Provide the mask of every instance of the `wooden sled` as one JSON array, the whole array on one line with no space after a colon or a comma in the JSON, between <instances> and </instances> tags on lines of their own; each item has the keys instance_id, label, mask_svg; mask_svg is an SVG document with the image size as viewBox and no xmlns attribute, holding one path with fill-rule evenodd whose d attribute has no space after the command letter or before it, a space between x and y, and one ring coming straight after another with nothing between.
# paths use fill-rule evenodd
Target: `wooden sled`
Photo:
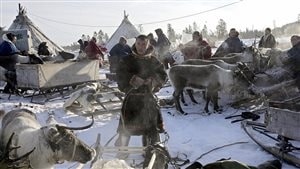
<instances>
[{"instance_id":1,"label":"wooden sled","mask_svg":"<svg viewBox=\"0 0 300 169\"><path fill-rule=\"evenodd\" d=\"M162 164L162 158L161 152L157 151L153 148L151 151L147 150L151 147L156 147L151 145L148 147L143 147L144 146L139 147L127 146L119 147L115 147L107 146L107 144L103 146L102 146L100 142L101 138L100 134L98 134L95 147L96 153L95 157L92 161L91 164L91 168L95 162L99 159L103 159L103 155L106 154L117 154L116 158L126 159L127 158L129 154L145 154L145 158L147 158L148 153L150 152L150 159L149 157L148 162L146 159L139 164L138 163L137 165L135 160L133 160L133 164L130 165L134 168L141 168L140 164L141 165L143 165L143 168L148 169L155 169L159 167L160 169L164 169L165 167L163 162Z\"/></svg>"},{"instance_id":2,"label":"wooden sled","mask_svg":"<svg viewBox=\"0 0 300 169\"><path fill-rule=\"evenodd\" d=\"M16 73L17 87L18 89L27 91L28 90L33 91L29 94L23 97L31 97L31 102L35 102L33 100L34 97L44 96L45 100L41 103L44 103L53 98L53 93L59 93L63 97L65 96L64 91L69 90L70 86L74 88L78 85L83 84L90 82L94 82L99 81L99 60L85 60L87 61L76 62L72 62L68 61L63 63L58 63L36 64L16 64ZM40 103L39 101L35 103Z\"/></svg>"},{"instance_id":3,"label":"wooden sled","mask_svg":"<svg viewBox=\"0 0 300 169\"><path fill-rule=\"evenodd\" d=\"M277 137L278 135L277 133L271 132L267 130L267 126L263 123L261 123L250 121L245 121L241 123L244 130L252 140L260 146L266 151L274 156L279 159L281 159L286 162L297 167L300 167L300 149L298 150L291 150L291 146L289 151L286 146L287 149L283 150L282 145L282 140ZM287 144L296 146L300 147L300 142L292 140L294 141L289 140Z\"/></svg>"},{"instance_id":4,"label":"wooden sled","mask_svg":"<svg viewBox=\"0 0 300 169\"><path fill-rule=\"evenodd\" d=\"M89 105L95 109L92 111L86 111L85 107L83 107L80 105L72 104L72 106L68 107L67 110L79 115L85 116L109 114L108 113L114 114L117 113L121 111L122 102L124 98L124 94L117 89L117 88L106 85L105 82L99 82L101 83L101 87L97 93L93 94L95 98L92 102L91 100ZM75 96L73 100L69 100L67 101L73 102L76 100ZM69 97L72 98L74 97Z\"/></svg>"}]
</instances>

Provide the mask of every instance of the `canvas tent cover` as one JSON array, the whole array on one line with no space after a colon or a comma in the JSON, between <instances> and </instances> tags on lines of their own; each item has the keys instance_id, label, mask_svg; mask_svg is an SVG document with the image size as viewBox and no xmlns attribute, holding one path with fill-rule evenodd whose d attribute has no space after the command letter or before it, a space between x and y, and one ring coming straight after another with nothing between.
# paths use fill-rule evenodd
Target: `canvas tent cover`
<instances>
[{"instance_id":1,"label":"canvas tent cover","mask_svg":"<svg viewBox=\"0 0 300 169\"><path fill-rule=\"evenodd\" d=\"M113 34L106 44L106 48L107 48L109 52L113 47L115 45L119 42L119 38L122 36L123 36L128 39L131 39L137 37L140 33L128 19L128 15L124 14L124 18L122 22L115 32ZM130 43L132 40L129 40ZM128 44L131 45L129 42Z\"/></svg>"},{"instance_id":2,"label":"canvas tent cover","mask_svg":"<svg viewBox=\"0 0 300 169\"><path fill-rule=\"evenodd\" d=\"M32 47L36 50L37 50L40 43L43 42L47 42L47 45L50 52L51 53L55 55L58 55L58 52L63 51L64 49L58 45L56 44L51 40L35 25L34 24L26 14L27 13L25 9L19 3L19 12L15 19L8 29L8 31L13 31L20 30L20 29L24 30L24 29L29 31L31 36L30 38L32 42Z\"/></svg>"}]
</instances>

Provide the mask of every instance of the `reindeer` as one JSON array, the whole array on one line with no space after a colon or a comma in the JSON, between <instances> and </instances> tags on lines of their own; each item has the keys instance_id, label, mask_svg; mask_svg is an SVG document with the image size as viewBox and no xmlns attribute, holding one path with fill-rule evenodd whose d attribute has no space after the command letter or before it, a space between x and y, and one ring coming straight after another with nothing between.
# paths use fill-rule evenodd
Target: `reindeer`
<instances>
[{"instance_id":1,"label":"reindeer","mask_svg":"<svg viewBox=\"0 0 300 169\"><path fill-rule=\"evenodd\" d=\"M182 92L185 87L190 87L195 88L202 89L206 90L206 99L205 112L209 113L208 106L211 99L213 103L215 111L220 112L221 110L218 105L218 91L223 90L227 90L241 88L242 90L247 89L249 82L254 78L253 74L246 74L240 71L235 72L231 70L227 70L220 67L216 65L178 65L171 68L169 72L169 78L174 88L174 92L173 94L175 101L176 109L186 116L186 113L182 109L179 100L179 96ZM241 74L245 80L241 80Z\"/></svg>"},{"instance_id":2,"label":"reindeer","mask_svg":"<svg viewBox=\"0 0 300 169\"><path fill-rule=\"evenodd\" d=\"M237 70L237 64L231 64L227 63L222 60L212 60L194 59L190 59L183 62L182 61L182 65L206 65L213 64L219 66L224 69L232 70L233 71ZM186 90L192 102L198 104L198 103L195 99L193 95L193 90L189 89ZM185 104L185 100L182 91L181 96L181 102ZM203 97L205 97L205 93L203 90Z\"/></svg>"},{"instance_id":3,"label":"reindeer","mask_svg":"<svg viewBox=\"0 0 300 169\"><path fill-rule=\"evenodd\" d=\"M221 67L221 68L231 70L233 71L236 70L237 66L237 64L231 64L226 62L222 60L211 60L195 59L191 59L187 60L181 63L184 65L205 65L214 64Z\"/></svg>"},{"instance_id":4,"label":"reindeer","mask_svg":"<svg viewBox=\"0 0 300 169\"><path fill-rule=\"evenodd\" d=\"M48 123L47 126L42 127L38 121L36 115L32 111L25 109L16 109L18 110L13 110L4 115L2 122L2 127L0 132L2 140L2 145L5 145L8 141L12 133L15 133L15 136L12 141L12 145L14 146L18 145L21 148L14 150L14 156L19 157L35 148L35 149L28 157L32 168L35 169L43 168L44 169L53 168L54 164L60 163L64 161L76 161L81 163L85 163L91 160L94 154L94 150L77 138L71 130L81 130L89 128L93 125L94 119L89 125L82 127L72 127L62 126L58 124Z\"/></svg>"},{"instance_id":5,"label":"reindeer","mask_svg":"<svg viewBox=\"0 0 300 169\"><path fill-rule=\"evenodd\" d=\"M249 63L249 62L252 63L257 61L257 55L259 54L257 49L253 46L249 46L251 47L247 47L242 53L232 53L228 54L223 57L213 57L209 59L212 60L222 60L226 62L226 63L235 64L238 62Z\"/></svg>"}]
</instances>

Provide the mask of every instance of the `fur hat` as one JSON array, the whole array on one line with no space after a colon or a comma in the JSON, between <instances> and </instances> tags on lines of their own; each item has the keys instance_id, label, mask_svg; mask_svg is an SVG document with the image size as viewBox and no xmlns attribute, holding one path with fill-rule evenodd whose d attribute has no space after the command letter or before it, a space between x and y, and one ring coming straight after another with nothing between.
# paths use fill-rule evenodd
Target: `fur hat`
<instances>
[{"instance_id":1,"label":"fur hat","mask_svg":"<svg viewBox=\"0 0 300 169\"><path fill-rule=\"evenodd\" d=\"M264 30L267 31L271 32L271 29L268 27Z\"/></svg>"},{"instance_id":2,"label":"fur hat","mask_svg":"<svg viewBox=\"0 0 300 169\"><path fill-rule=\"evenodd\" d=\"M158 34L164 33L163 32L161 28L160 28L159 28L154 31Z\"/></svg>"}]
</instances>

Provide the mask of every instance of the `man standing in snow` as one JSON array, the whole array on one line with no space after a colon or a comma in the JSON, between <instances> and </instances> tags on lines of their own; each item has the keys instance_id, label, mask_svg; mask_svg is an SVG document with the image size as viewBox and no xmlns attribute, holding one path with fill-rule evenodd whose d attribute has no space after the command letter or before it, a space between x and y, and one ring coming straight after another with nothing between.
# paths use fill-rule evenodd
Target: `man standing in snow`
<instances>
[{"instance_id":1,"label":"man standing in snow","mask_svg":"<svg viewBox=\"0 0 300 169\"><path fill-rule=\"evenodd\" d=\"M149 43L154 47L158 46L157 45L157 42L154 38L153 34L151 33L150 32L147 36L148 40L149 38Z\"/></svg>"},{"instance_id":2,"label":"man standing in snow","mask_svg":"<svg viewBox=\"0 0 300 169\"><path fill-rule=\"evenodd\" d=\"M168 65L171 54L169 52L171 44L171 43L164 33L163 33L162 29L159 28L155 30L156 33L158 38L156 44L155 48L156 47L159 60L162 62L166 70L167 68L168 70Z\"/></svg>"},{"instance_id":3,"label":"man standing in snow","mask_svg":"<svg viewBox=\"0 0 300 169\"><path fill-rule=\"evenodd\" d=\"M208 43L204 40L203 39L202 34L198 31L194 31L192 35L193 40L184 45L183 49L182 50L183 55L184 55L186 60L189 59L207 59L211 58L211 48Z\"/></svg>"},{"instance_id":4,"label":"man standing in snow","mask_svg":"<svg viewBox=\"0 0 300 169\"><path fill-rule=\"evenodd\" d=\"M131 50L129 46L128 44L127 46L127 41L125 37L121 36L119 40L119 43L117 44L110 50L109 55L110 53L109 59L110 67L110 71L111 73L115 73L119 62L121 58L122 58L130 54L131 54Z\"/></svg>"},{"instance_id":5,"label":"man standing in snow","mask_svg":"<svg viewBox=\"0 0 300 169\"><path fill-rule=\"evenodd\" d=\"M244 44L242 42L239 38L239 34L236 30L235 28L231 28L229 33L229 37L222 43L215 53L213 57L224 57L226 55L230 53L239 53L243 52L244 48Z\"/></svg>"},{"instance_id":6,"label":"man standing in snow","mask_svg":"<svg viewBox=\"0 0 300 169\"><path fill-rule=\"evenodd\" d=\"M158 91L166 81L167 77L163 65L159 62L154 54L154 50L152 45L150 45L146 35L139 35L136 39L136 41L132 48L132 54L128 55L121 59L116 73L117 77L118 88L126 94L122 107L120 120L118 128L119 137L114 145L119 146L127 146L131 135L143 135L143 145L145 146L159 141L159 132L164 132L163 123L161 113L154 93Z\"/></svg>"},{"instance_id":7,"label":"man standing in snow","mask_svg":"<svg viewBox=\"0 0 300 169\"><path fill-rule=\"evenodd\" d=\"M275 37L271 34L271 30L270 28L266 28L265 31L265 33L261 38L259 42L259 47L262 48L274 48L276 44L276 42Z\"/></svg>"}]
</instances>

